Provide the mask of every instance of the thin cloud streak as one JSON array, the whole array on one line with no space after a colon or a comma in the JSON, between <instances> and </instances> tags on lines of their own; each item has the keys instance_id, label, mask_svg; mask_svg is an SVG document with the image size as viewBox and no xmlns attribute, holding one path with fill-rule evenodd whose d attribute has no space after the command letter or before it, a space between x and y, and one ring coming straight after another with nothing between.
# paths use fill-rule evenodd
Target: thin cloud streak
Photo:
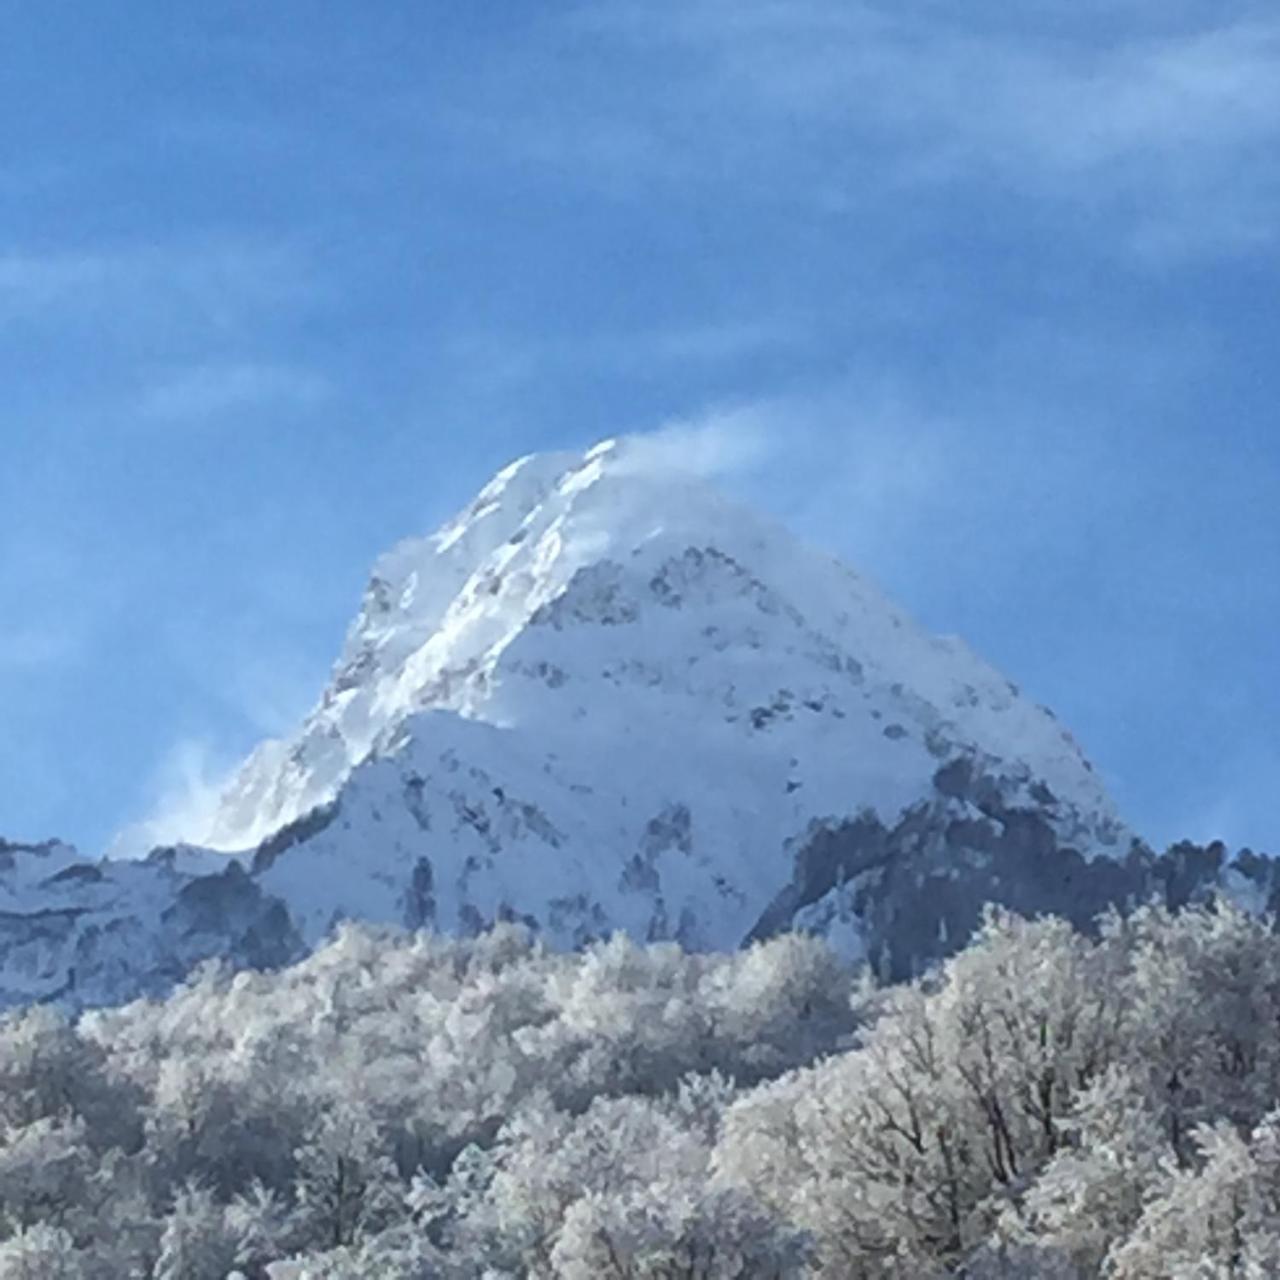
<instances>
[{"instance_id":1,"label":"thin cloud streak","mask_svg":"<svg viewBox=\"0 0 1280 1280\"><path fill-rule=\"evenodd\" d=\"M61 324L78 316L99 319L104 313L117 321L123 311L134 317L140 312L181 313L194 316L217 327L226 326L243 312L305 300L316 290L295 247L221 240L177 245L153 245L74 251L37 252L16 248L0 252L0 323L40 320Z\"/></svg>"},{"instance_id":2,"label":"thin cloud streak","mask_svg":"<svg viewBox=\"0 0 1280 1280\"><path fill-rule=\"evenodd\" d=\"M113 603L125 575L48 528L43 543L29 532L9 533L0 555L0 599L5 602L4 616L0 618L0 680L25 680L35 674L46 677L86 656Z\"/></svg>"},{"instance_id":3,"label":"thin cloud streak","mask_svg":"<svg viewBox=\"0 0 1280 1280\"><path fill-rule=\"evenodd\" d=\"M1092 34L1031 37L997 21L978 34L959 30L943 17L848 0L780 4L773 0L661 0L654 4L581 7L573 18L576 29L617 48L666 55L666 64L683 67L646 111L647 143L626 148L641 167L636 180L758 170L766 158L769 175L831 207L867 199L869 189L925 188L992 179L1033 197L1107 213L1126 247L1152 257L1250 249L1271 241L1274 200L1280 184L1280 21L1222 21L1196 32L1161 30L1158 22L1105 44ZM560 152L585 163L613 146L619 127L638 128L633 114L616 121L607 106L592 116L533 116L525 129L545 157ZM807 142L800 153L822 156L823 170L808 172L794 154L797 135ZM644 167L647 150L659 163Z\"/></svg>"},{"instance_id":4,"label":"thin cloud streak","mask_svg":"<svg viewBox=\"0 0 1280 1280\"><path fill-rule=\"evenodd\" d=\"M203 421L252 409L313 409L329 398L332 388L322 376L311 370L283 365L244 363L240 364L207 364L184 370L148 388L141 398L140 410L145 418L162 421Z\"/></svg>"},{"instance_id":5,"label":"thin cloud streak","mask_svg":"<svg viewBox=\"0 0 1280 1280\"><path fill-rule=\"evenodd\" d=\"M10 674L65 665L83 654L87 641L80 629L65 625L52 627L30 624L0 627L0 674Z\"/></svg>"},{"instance_id":6,"label":"thin cloud streak","mask_svg":"<svg viewBox=\"0 0 1280 1280\"><path fill-rule=\"evenodd\" d=\"M722 477L757 469L779 449L780 442L771 405L751 404L717 409L686 419L675 420L654 431L627 436L621 466L631 472L675 472L707 478Z\"/></svg>"},{"instance_id":7,"label":"thin cloud streak","mask_svg":"<svg viewBox=\"0 0 1280 1280\"><path fill-rule=\"evenodd\" d=\"M149 816L126 827L114 838L107 852L110 856L130 858L144 856L153 849L197 839L211 826L220 798L234 771L234 766L218 758L208 743L197 738L178 741L169 751L157 769L150 788L156 799Z\"/></svg>"},{"instance_id":8,"label":"thin cloud streak","mask_svg":"<svg viewBox=\"0 0 1280 1280\"><path fill-rule=\"evenodd\" d=\"M583 371L624 376L684 369L703 372L755 357L765 357L799 350L810 336L808 327L799 321L757 320L750 321L686 323L664 328L649 328L568 336L495 331L455 334L442 345L440 352L457 373L478 386L516 386L549 376L580 375Z\"/></svg>"}]
</instances>

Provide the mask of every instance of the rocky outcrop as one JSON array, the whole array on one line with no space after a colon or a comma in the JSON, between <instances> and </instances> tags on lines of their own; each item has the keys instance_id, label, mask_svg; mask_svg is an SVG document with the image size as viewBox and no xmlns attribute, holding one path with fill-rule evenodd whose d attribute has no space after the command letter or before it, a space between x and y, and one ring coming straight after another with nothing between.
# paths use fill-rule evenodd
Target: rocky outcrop
<instances>
[{"instance_id":1,"label":"rocky outcrop","mask_svg":"<svg viewBox=\"0 0 1280 1280\"><path fill-rule=\"evenodd\" d=\"M962 947L979 925L986 905L995 904L1027 916L1054 914L1089 932L1109 909L1124 913L1152 901L1174 909L1225 898L1251 909L1276 913L1280 903L1280 860L1244 849L1232 858L1223 844L1179 843L1161 854L1135 839L1122 856L1089 857L1057 838L1051 818L1053 796L1043 787L1033 789L1034 806L1011 801L1008 780L980 770L970 758L959 757L937 770L932 798L913 807L892 825L867 812L838 822L817 822L794 844L792 877L748 934L752 940L797 927L853 941L844 949L872 964L880 977L894 982L915 976Z\"/></svg>"},{"instance_id":2,"label":"rocky outcrop","mask_svg":"<svg viewBox=\"0 0 1280 1280\"><path fill-rule=\"evenodd\" d=\"M884 979L898 981L918 974L965 945L991 902L1026 915L1056 914L1089 931L1110 908L1123 913L1152 900L1176 909L1225 897L1256 911L1280 912L1280 860L1246 850L1230 857L1224 845L1181 843L1159 854L1135 839L1122 856L1088 856L1061 839L1053 820L1054 798L1047 788L986 769L972 757L960 756L937 768L930 794L889 824L870 810L812 822L777 851L778 884L752 926L737 939L744 944L795 928L825 936L852 961L866 961ZM307 895L299 889L295 901L271 888L294 874L290 864L324 877L328 863L318 843L344 839L337 805L304 817L265 843L248 863L189 849L161 849L141 863L86 862L58 843L26 847L0 842L0 885L25 905L0 912L0 1005L52 1000L76 1009L163 993L206 960L218 960L234 968L272 969L301 957L321 936L305 917ZM518 920L559 946L575 946L627 926L589 891L560 893L540 916L505 898L488 911L469 900L442 923L437 866L424 851L386 881L385 911L353 892L349 909L329 908L328 926L349 914L409 927L476 933L502 920ZM690 860L696 848L693 816L686 805L670 805L647 820L638 852L615 864L626 893L648 895L656 905L638 935L649 941L670 937L694 948L705 944L693 912L669 916L659 877L662 857ZM458 800L461 828L490 839L512 801L499 787L491 815ZM407 789L417 813L412 827L429 846L437 837L432 822L423 820L424 781ZM341 901L341 884L336 896L311 884L325 902ZM456 845L457 830L442 839Z\"/></svg>"},{"instance_id":3,"label":"rocky outcrop","mask_svg":"<svg viewBox=\"0 0 1280 1280\"><path fill-rule=\"evenodd\" d=\"M284 903L270 896L236 859L218 858L209 872L199 852L165 849L140 862L85 861L66 846L53 843L41 846L0 845L0 889L8 908L0 911L0 1006L52 1001L74 1008L117 1003L144 995L161 995L202 963L215 958L236 967L273 968L304 955L304 946Z\"/></svg>"}]
</instances>

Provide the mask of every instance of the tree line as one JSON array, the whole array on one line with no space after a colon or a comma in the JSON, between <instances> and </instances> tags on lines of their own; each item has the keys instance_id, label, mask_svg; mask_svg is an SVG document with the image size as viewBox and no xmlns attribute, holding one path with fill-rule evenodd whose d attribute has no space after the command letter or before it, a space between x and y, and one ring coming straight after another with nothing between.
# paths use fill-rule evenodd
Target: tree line
<instances>
[{"instance_id":1,"label":"tree line","mask_svg":"<svg viewBox=\"0 0 1280 1280\"><path fill-rule=\"evenodd\" d=\"M992 910L966 949L915 982L885 987L843 966L819 939L788 934L732 954L706 955L614 937L574 954L555 953L514 925L467 940L350 925L304 962L274 974L203 968L170 996L69 1018L46 1006L11 1014L0 1023L0 1276L7 1280L226 1280L501 1280L736 1280L742 1278L1161 1280L1280 1275L1280 944L1268 920L1221 905L1107 915L1089 937L1056 918L1030 920Z\"/></svg>"}]
</instances>

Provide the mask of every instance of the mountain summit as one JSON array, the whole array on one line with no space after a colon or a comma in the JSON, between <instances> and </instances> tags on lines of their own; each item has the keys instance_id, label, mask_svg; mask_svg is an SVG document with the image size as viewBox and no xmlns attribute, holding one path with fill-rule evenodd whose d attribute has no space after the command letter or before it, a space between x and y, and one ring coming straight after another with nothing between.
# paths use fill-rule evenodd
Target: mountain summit
<instances>
[{"instance_id":1,"label":"mountain summit","mask_svg":"<svg viewBox=\"0 0 1280 1280\"><path fill-rule=\"evenodd\" d=\"M956 639L929 636L864 577L694 478L660 465L643 440L606 442L582 454L532 455L505 467L458 517L430 536L406 541L378 560L339 662L317 705L292 738L263 744L235 775L206 830L191 833L190 845L241 856L219 862L197 848L157 851L145 864L97 863L22 876L23 917L43 910L40 947L20 947L23 988L143 987L170 980L202 952L260 964L315 944L344 916L471 933L501 919L523 920L559 946L615 931L718 949L795 924L824 932L851 954L886 946L885 929L911 916L914 940L898 967L966 923L974 904L918 911L913 896L977 865L996 883L1027 861L1066 849L1074 866L1126 855L1130 842L1101 783L1067 730Z\"/></svg>"},{"instance_id":2,"label":"mountain summit","mask_svg":"<svg viewBox=\"0 0 1280 1280\"><path fill-rule=\"evenodd\" d=\"M201 844L248 850L311 813L306 841L260 870L263 885L286 900L310 939L348 911L463 930L508 915L527 919L564 944L616 928L702 947L737 946L756 924L790 870L788 852L816 822L866 812L891 825L928 794L941 763L963 757L1001 781L1008 798L1050 810L1055 836L1089 854L1114 846L1121 829L1103 788L1068 731L956 640L929 637L863 577L693 478L650 463L642 443L606 442L581 455L533 455L504 468L461 515L430 537L402 543L378 562L330 685L294 739L263 745L238 773Z\"/></svg>"}]
</instances>

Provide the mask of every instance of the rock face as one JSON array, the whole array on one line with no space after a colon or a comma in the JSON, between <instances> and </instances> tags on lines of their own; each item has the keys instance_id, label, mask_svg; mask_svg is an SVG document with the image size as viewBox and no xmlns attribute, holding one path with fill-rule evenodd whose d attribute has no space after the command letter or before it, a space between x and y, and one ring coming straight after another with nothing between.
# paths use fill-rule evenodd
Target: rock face
<instances>
[{"instance_id":1,"label":"rock face","mask_svg":"<svg viewBox=\"0 0 1280 1280\"><path fill-rule=\"evenodd\" d=\"M940 771L934 798L911 808L891 827L871 813L834 823L818 823L796 846L792 878L766 910L751 935L759 939L794 927L826 935L858 958L866 959L883 979L896 982L915 976L962 946L971 935L989 903L1029 916L1054 913L1089 933L1108 909L1128 910L1153 901L1175 910L1225 897L1246 908L1276 915L1280 904L1280 861L1245 850L1231 858L1222 843L1201 847L1185 841L1158 855L1138 840L1120 857L1085 859L1077 849L1059 844L1042 810L1009 806L991 778L958 770L968 786L956 793L956 771L949 765Z\"/></svg>"},{"instance_id":2,"label":"rock face","mask_svg":"<svg viewBox=\"0 0 1280 1280\"><path fill-rule=\"evenodd\" d=\"M304 946L283 904L268 897L237 860L195 851L163 850L142 861L87 861L62 844L22 845L0 842L0 1006L54 1000L73 1006L96 1005L165 992L202 961L216 956L238 966L276 967L302 955Z\"/></svg>"},{"instance_id":3,"label":"rock face","mask_svg":"<svg viewBox=\"0 0 1280 1280\"><path fill-rule=\"evenodd\" d=\"M237 964L281 964L347 916L469 933L500 919L523 919L558 945L571 946L616 929L699 948L725 948L793 924L824 931L850 954L867 953L896 974L963 940L986 897L1075 910L1140 885L1128 872L1132 839L1070 733L955 639L928 636L860 575L690 478L650 467L642 451L611 441L583 455L530 456L503 470L457 519L430 537L406 542L379 560L332 680L294 738L259 747L229 787L208 830L190 832L192 846L137 863L76 861L65 848L14 852L0 874L13 907L0 921L0 997L96 1003L163 987L204 956L224 955Z\"/></svg>"}]
</instances>

